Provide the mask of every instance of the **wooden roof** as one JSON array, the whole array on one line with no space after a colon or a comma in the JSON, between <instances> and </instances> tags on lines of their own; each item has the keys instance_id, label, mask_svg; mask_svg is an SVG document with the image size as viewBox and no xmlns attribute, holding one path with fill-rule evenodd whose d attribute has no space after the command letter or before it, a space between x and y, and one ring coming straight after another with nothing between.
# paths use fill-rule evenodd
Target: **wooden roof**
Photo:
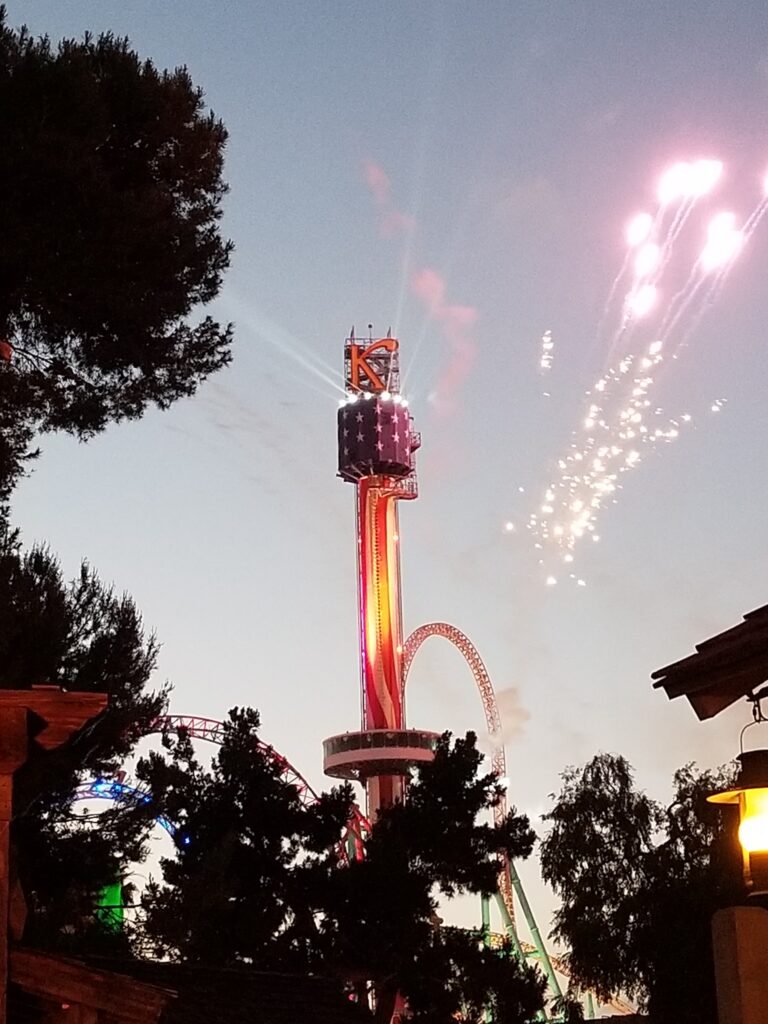
<instances>
[{"instance_id":1,"label":"wooden roof","mask_svg":"<svg viewBox=\"0 0 768 1024\"><path fill-rule=\"evenodd\" d=\"M330 978L255 970L251 968L217 968L198 965L138 960L128 961L97 958L99 967L126 974L140 981L174 991L177 997L167 1004L158 1024L371 1024L372 1016L347 998L339 981Z\"/></svg>"},{"instance_id":2,"label":"wooden roof","mask_svg":"<svg viewBox=\"0 0 768 1024\"><path fill-rule=\"evenodd\" d=\"M664 689L670 699L685 695L700 720L710 718L763 685L768 679L768 604L746 614L742 623L695 646L696 653L652 673L655 687Z\"/></svg>"},{"instance_id":3,"label":"wooden roof","mask_svg":"<svg viewBox=\"0 0 768 1024\"><path fill-rule=\"evenodd\" d=\"M321 977L258 971L248 968L219 968L164 962L88 957L86 962L16 947L10 954L9 1024L201 1024L371 1024L372 1016L349 1000L338 981Z\"/></svg>"},{"instance_id":4,"label":"wooden roof","mask_svg":"<svg viewBox=\"0 0 768 1024\"><path fill-rule=\"evenodd\" d=\"M163 1010L176 993L121 974L89 966L79 961L44 952L16 947L9 951L9 1024L22 1024L63 1020L68 1010L71 1020L86 1020L104 1024L156 1024Z\"/></svg>"}]
</instances>

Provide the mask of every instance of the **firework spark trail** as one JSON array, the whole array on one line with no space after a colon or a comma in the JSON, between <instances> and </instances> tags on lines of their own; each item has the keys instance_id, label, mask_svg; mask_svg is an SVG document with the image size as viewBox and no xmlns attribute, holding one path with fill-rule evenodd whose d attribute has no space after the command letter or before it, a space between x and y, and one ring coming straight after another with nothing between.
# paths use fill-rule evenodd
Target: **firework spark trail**
<instances>
[{"instance_id":1,"label":"firework spark trail","mask_svg":"<svg viewBox=\"0 0 768 1024\"><path fill-rule=\"evenodd\" d=\"M704 159L693 163L683 162L674 165L661 178L658 191L660 202L663 210L667 203L678 201L679 205L663 243L663 256L659 268L659 277L666 268L671 258L674 246L692 213L698 200L712 191L722 175L723 165L720 161Z\"/></svg>"},{"instance_id":2,"label":"firework spark trail","mask_svg":"<svg viewBox=\"0 0 768 1024\"><path fill-rule=\"evenodd\" d=\"M681 317L685 314L702 287L708 279L702 275L700 266L698 262L694 265L684 285L671 299L658 333L661 340L665 341L670 337Z\"/></svg>"},{"instance_id":3,"label":"firework spark trail","mask_svg":"<svg viewBox=\"0 0 768 1024\"><path fill-rule=\"evenodd\" d=\"M722 289L737 257L768 212L768 178L764 197L739 229L734 213L718 213L708 221L706 241L683 284L656 317L655 310L660 293L657 287L698 200L713 188L723 171L720 162L708 160L676 165L662 179L659 190L660 209L655 216L640 214L630 223L627 238L629 249L610 291L603 315L606 319L620 285L632 265L632 279L610 347L608 367L586 394L588 401L580 427L575 430L540 503L525 523L548 586L556 585L561 575L584 587L587 583L572 571L576 546L587 537L598 542L598 518L608 505L616 503L626 475L663 444L673 443L693 418L689 412L669 419L651 397L662 369L697 327L701 318ZM627 347L644 317L648 317L654 340ZM727 399L717 397L708 408L712 414L722 411ZM671 211L671 223L662 237L664 214ZM504 528L509 532L517 532L511 519ZM681 342L678 338L681 326L686 328ZM624 354L614 353L621 341Z\"/></svg>"},{"instance_id":4,"label":"firework spark trail","mask_svg":"<svg viewBox=\"0 0 768 1024\"><path fill-rule=\"evenodd\" d=\"M540 372L545 373L551 370L553 364L554 354L554 342L552 336L552 331L548 329L544 333L541 338L541 346L539 364Z\"/></svg>"},{"instance_id":5,"label":"firework spark trail","mask_svg":"<svg viewBox=\"0 0 768 1024\"><path fill-rule=\"evenodd\" d=\"M641 276L636 275L631 290L626 296L622 310L622 318L619 326L616 330L609 346L607 363L613 363L623 342L626 347L626 342L631 339L639 321L650 313L656 304L658 293L657 285L651 281L644 281Z\"/></svg>"},{"instance_id":6,"label":"firework spark trail","mask_svg":"<svg viewBox=\"0 0 768 1024\"><path fill-rule=\"evenodd\" d=\"M697 330L709 308L717 301L726 283L733 264L732 260L719 270L711 281L709 287L702 297L699 307L694 312L689 324L677 343L673 358L677 358L679 352L686 348L688 343ZM667 336L671 334L680 318L679 316L670 326ZM692 302L686 301L686 307L690 306Z\"/></svg>"},{"instance_id":7,"label":"firework spark trail","mask_svg":"<svg viewBox=\"0 0 768 1024\"><path fill-rule=\"evenodd\" d=\"M559 476L550 482L539 510L530 516L526 526L533 536L535 549L540 553L539 564L545 565L544 549L553 549L569 576L582 586L586 583L570 570L577 542L590 535L594 541L599 539L596 529L599 514L607 504L617 501L616 494L621 488L620 477L643 461L643 448L652 450L662 443L670 443L679 436L681 424L691 422L689 414L664 422L661 409L651 410L650 390L654 382L654 372L663 361L662 345L657 341L652 343L641 357L628 356L599 379L589 394L591 399L581 430L565 455L558 462ZM547 578L548 585L554 585L559 578L551 573Z\"/></svg>"},{"instance_id":8,"label":"firework spark trail","mask_svg":"<svg viewBox=\"0 0 768 1024\"><path fill-rule=\"evenodd\" d=\"M742 229L736 228L736 216L729 212L721 212L711 219L707 229L707 241L691 272L689 281L698 274L698 280L673 315L668 315L662 327L662 336L665 341L671 336L685 314L689 311L704 285L708 285L698 309L677 347L679 352L700 322L705 311L719 295L736 258L759 223L765 200L753 212Z\"/></svg>"},{"instance_id":9,"label":"firework spark trail","mask_svg":"<svg viewBox=\"0 0 768 1024\"><path fill-rule=\"evenodd\" d=\"M628 224L625 235L628 249L621 266L611 286L596 332L598 343L602 337L603 329L620 284L624 279L634 256L635 264L635 272L630 294L635 290L638 284L637 261L642 249L654 244L664 209L660 206L655 215L645 212L635 215ZM622 319L608 346L607 366L612 361L619 343L625 335L631 333L632 323L626 312L626 296L622 305Z\"/></svg>"},{"instance_id":10,"label":"firework spark trail","mask_svg":"<svg viewBox=\"0 0 768 1024\"><path fill-rule=\"evenodd\" d=\"M694 209L696 201L696 197L692 197L683 201L669 228L664 240L663 245L664 257L661 264L660 271L665 269L672 255L673 248Z\"/></svg>"},{"instance_id":11,"label":"firework spark trail","mask_svg":"<svg viewBox=\"0 0 768 1024\"><path fill-rule=\"evenodd\" d=\"M724 265L719 268L703 298L702 303L694 318L678 344L678 349L683 348L699 325L709 306L717 300L726 282L734 263L735 256L739 253L734 252ZM756 207L746 220L740 232L741 237L740 247L746 246L756 231L768 210L768 196L766 196Z\"/></svg>"},{"instance_id":12,"label":"firework spark trail","mask_svg":"<svg viewBox=\"0 0 768 1024\"><path fill-rule=\"evenodd\" d=\"M613 302L620 285L629 267L632 256L631 250L626 253L622 264L610 288L598 325L596 333L596 337L598 341L601 339L606 320L608 319Z\"/></svg>"},{"instance_id":13,"label":"firework spark trail","mask_svg":"<svg viewBox=\"0 0 768 1024\"><path fill-rule=\"evenodd\" d=\"M663 224L665 211L668 207L662 202L654 216L647 213L638 215L630 221L627 231L627 241L630 248L616 281L620 281L633 255L633 276L631 286L624 300L620 322L613 335L608 349L607 366L614 362L618 350L630 340L637 325L637 320L645 317L656 307L658 296L658 283L671 257L672 248L695 202L695 198L688 200L683 199L665 236L659 242L659 235ZM612 290L618 286L615 281Z\"/></svg>"},{"instance_id":14,"label":"firework spark trail","mask_svg":"<svg viewBox=\"0 0 768 1024\"><path fill-rule=\"evenodd\" d=\"M759 225L768 210L768 194L757 206L753 212L747 219L742 229L745 243L749 241Z\"/></svg>"}]
</instances>

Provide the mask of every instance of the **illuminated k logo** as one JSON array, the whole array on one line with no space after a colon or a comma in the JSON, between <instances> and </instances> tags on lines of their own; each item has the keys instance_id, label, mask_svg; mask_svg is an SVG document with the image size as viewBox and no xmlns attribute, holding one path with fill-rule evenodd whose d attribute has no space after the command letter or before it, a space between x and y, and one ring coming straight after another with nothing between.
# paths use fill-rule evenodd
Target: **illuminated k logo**
<instances>
[{"instance_id":1,"label":"illuminated k logo","mask_svg":"<svg viewBox=\"0 0 768 1024\"><path fill-rule=\"evenodd\" d=\"M382 352L393 353L397 351L398 345L397 340L390 338L377 340L364 348L357 344L350 344L349 349L350 360L348 385L355 391L363 390L361 383L361 374L364 374L372 391L379 392L386 390L387 385L380 375L383 362L382 357L377 357L377 353ZM376 368L367 360L377 363Z\"/></svg>"}]
</instances>

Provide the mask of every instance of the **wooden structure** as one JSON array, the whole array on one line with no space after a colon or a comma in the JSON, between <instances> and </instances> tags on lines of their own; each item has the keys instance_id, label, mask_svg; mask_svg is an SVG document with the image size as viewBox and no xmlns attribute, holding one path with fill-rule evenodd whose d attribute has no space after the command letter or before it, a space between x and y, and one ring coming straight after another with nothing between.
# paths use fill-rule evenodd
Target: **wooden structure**
<instances>
[{"instance_id":1,"label":"wooden structure","mask_svg":"<svg viewBox=\"0 0 768 1024\"><path fill-rule=\"evenodd\" d=\"M720 1024L764 1024L768 1018L768 971L766 965L768 946L768 911L757 906L740 906L723 909L715 913L712 924L713 945L719 1017Z\"/></svg>"},{"instance_id":2,"label":"wooden structure","mask_svg":"<svg viewBox=\"0 0 768 1024\"><path fill-rule=\"evenodd\" d=\"M670 699L685 695L700 721L713 717L736 701L752 694L768 680L768 605L746 614L742 623L696 645L696 653L652 673L655 687L664 689Z\"/></svg>"},{"instance_id":3,"label":"wooden structure","mask_svg":"<svg viewBox=\"0 0 768 1024\"><path fill-rule=\"evenodd\" d=\"M312 977L266 973L245 969L220 969L144 961L78 960L20 946L26 910L20 887L11 885L9 834L13 813L13 774L37 751L55 749L107 707L107 695L96 693L69 693L48 685L25 690L0 690L0 1024L261 1024L361 1024L372 1019L366 1011L350 1002L337 981Z\"/></svg>"},{"instance_id":4,"label":"wooden structure","mask_svg":"<svg viewBox=\"0 0 768 1024\"><path fill-rule=\"evenodd\" d=\"M154 986L156 992L176 994L166 1004L160 1015L159 1024L372 1024L374 1018L367 1010L350 999L339 980L309 975L259 971L250 966L212 967L202 963L177 963L92 957L87 960L88 966L115 975L127 976L145 985ZM23 1020L18 1024L32 1024Z\"/></svg>"},{"instance_id":5,"label":"wooden structure","mask_svg":"<svg viewBox=\"0 0 768 1024\"><path fill-rule=\"evenodd\" d=\"M765 721L759 701L768 697L768 689L764 685L768 679L768 606L763 606L745 615L742 623L697 645L695 654L652 673L655 687L664 689L670 699L685 695L700 720L712 718L738 700L745 698L753 704L753 715L756 722ZM766 1024L768 1020L768 912L759 905L726 907L715 913L712 922L713 953L719 1024ZM753 758L764 751L752 751L748 756Z\"/></svg>"},{"instance_id":6,"label":"wooden structure","mask_svg":"<svg viewBox=\"0 0 768 1024\"><path fill-rule=\"evenodd\" d=\"M174 993L113 972L96 969L79 962L46 953L14 947L10 952L9 975L8 1020L13 1024L155 1024Z\"/></svg>"},{"instance_id":7,"label":"wooden structure","mask_svg":"<svg viewBox=\"0 0 768 1024\"><path fill-rule=\"evenodd\" d=\"M72 734L101 712L107 706L107 695L98 693L68 693L55 686L41 686L23 690L0 690L0 1024L6 1024L9 932L15 939L20 939L26 913L23 896L17 884L12 890L9 835L13 812L13 774L32 754L35 746L44 750L52 750L64 743Z\"/></svg>"}]
</instances>

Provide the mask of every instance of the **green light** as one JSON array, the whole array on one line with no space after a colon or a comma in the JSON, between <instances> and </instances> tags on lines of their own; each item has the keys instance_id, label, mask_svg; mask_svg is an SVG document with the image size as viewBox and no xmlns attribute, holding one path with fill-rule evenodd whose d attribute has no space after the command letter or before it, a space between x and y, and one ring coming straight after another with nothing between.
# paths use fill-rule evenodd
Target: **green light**
<instances>
[{"instance_id":1,"label":"green light","mask_svg":"<svg viewBox=\"0 0 768 1024\"><path fill-rule=\"evenodd\" d=\"M124 912L122 888L122 882L118 881L109 884L102 889L96 902L96 916L98 920L106 930L114 932L122 931L124 919Z\"/></svg>"}]
</instances>

